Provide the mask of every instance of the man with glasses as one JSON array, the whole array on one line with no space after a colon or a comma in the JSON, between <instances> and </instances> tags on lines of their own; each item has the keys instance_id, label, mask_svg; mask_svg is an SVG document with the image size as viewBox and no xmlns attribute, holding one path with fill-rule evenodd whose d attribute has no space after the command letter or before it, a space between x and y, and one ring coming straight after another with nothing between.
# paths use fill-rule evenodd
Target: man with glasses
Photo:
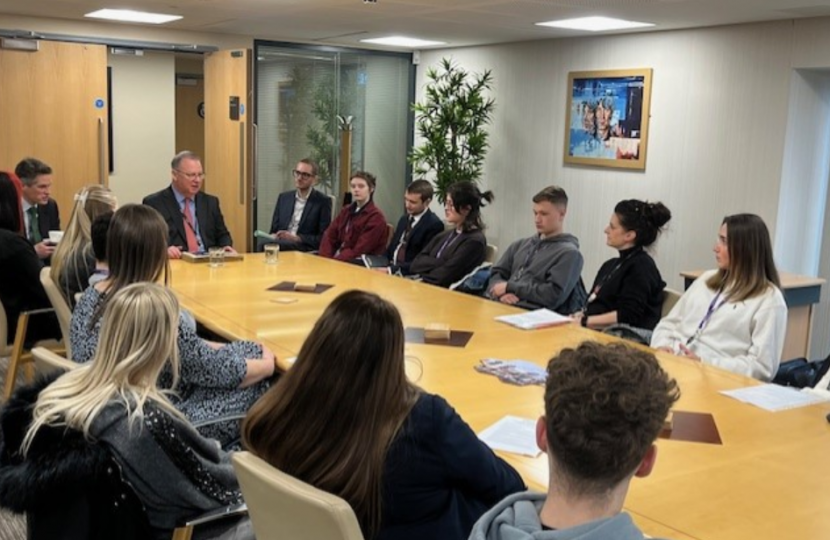
<instances>
[{"instance_id":1,"label":"man with glasses","mask_svg":"<svg viewBox=\"0 0 830 540\"><path fill-rule=\"evenodd\" d=\"M299 161L292 172L296 189L285 192L279 195L274 211L270 231L271 239L258 238L258 250L262 250L265 244L278 243L281 250L312 251L318 250L324 232L331 222L332 210L332 199L314 188L317 179L318 167L313 160L306 158Z\"/></svg>"},{"instance_id":2,"label":"man with glasses","mask_svg":"<svg viewBox=\"0 0 830 540\"><path fill-rule=\"evenodd\" d=\"M144 198L143 203L157 210L164 218L169 228L168 245L168 256L173 259L179 259L183 252L202 253L213 247L223 247L226 251L234 253L231 236L225 224L218 198L204 193L200 191L205 177L199 156L189 151L183 151L176 155L171 162L171 186Z\"/></svg>"}]
</instances>

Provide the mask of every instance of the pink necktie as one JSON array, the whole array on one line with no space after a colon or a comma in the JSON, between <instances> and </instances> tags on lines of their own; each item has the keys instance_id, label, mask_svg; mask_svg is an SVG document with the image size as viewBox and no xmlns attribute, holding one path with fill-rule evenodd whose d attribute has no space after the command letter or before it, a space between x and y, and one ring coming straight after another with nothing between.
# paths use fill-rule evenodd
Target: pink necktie
<instances>
[{"instance_id":1,"label":"pink necktie","mask_svg":"<svg viewBox=\"0 0 830 540\"><path fill-rule=\"evenodd\" d=\"M190 203L191 199L185 199L183 212L184 216L184 222L187 245L187 251L191 253L197 253L199 250L199 244L195 233L195 229L192 214L190 210Z\"/></svg>"}]
</instances>

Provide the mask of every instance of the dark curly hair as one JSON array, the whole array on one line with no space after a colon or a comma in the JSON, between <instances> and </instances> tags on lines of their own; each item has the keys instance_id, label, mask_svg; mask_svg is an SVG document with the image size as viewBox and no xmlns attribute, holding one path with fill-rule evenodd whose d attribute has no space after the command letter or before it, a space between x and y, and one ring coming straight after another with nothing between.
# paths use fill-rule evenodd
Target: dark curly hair
<instances>
[{"instance_id":1,"label":"dark curly hair","mask_svg":"<svg viewBox=\"0 0 830 540\"><path fill-rule=\"evenodd\" d=\"M563 487L571 496L591 496L603 493L634 473L661 430L670 409L680 395L677 383L664 372L653 354L618 343L604 345L596 342L584 342L575 349L565 349L549 361L545 397L545 406L548 448Z\"/></svg>"}]
</instances>

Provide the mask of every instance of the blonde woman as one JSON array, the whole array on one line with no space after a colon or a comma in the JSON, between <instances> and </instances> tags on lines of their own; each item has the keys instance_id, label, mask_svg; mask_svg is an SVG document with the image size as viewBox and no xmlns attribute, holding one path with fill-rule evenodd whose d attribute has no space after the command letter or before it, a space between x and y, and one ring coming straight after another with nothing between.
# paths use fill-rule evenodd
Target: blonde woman
<instances>
[{"instance_id":1,"label":"blonde woman","mask_svg":"<svg viewBox=\"0 0 830 540\"><path fill-rule=\"evenodd\" d=\"M83 188L76 194L71 216L63 237L57 246L51 260L51 277L59 287L70 306L74 308L76 295L88 287L90 276L94 273L96 265L91 243L91 224L98 216L115 211L117 204L116 196L107 188L97 185L90 185Z\"/></svg>"},{"instance_id":2,"label":"blonde woman","mask_svg":"<svg viewBox=\"0 0 830 540\"><path fill-rule=\"evenodd\" d=\"M122 538L126 529L134 537L169 537L172 529L188 519L242 500L228 456L213 441L202 438L155 383L166 366L177 379L179 364L176 342L180 308L173 293L158 284L142 283L121 288L108 302L98 348L94 361L64 374L46 386L25 388L17 393L2 414L3 445L0 449L0 477L5 488L0 491L0 505L47 518L80 500L90 500L88 511L71 520L86 518L99 537ZM125 522L125 516L135 518L137 511L130 514L131 495L114 481L113 460L143 508L150 530L135 532L136 523Z\"/></svg>"}]
</instances>

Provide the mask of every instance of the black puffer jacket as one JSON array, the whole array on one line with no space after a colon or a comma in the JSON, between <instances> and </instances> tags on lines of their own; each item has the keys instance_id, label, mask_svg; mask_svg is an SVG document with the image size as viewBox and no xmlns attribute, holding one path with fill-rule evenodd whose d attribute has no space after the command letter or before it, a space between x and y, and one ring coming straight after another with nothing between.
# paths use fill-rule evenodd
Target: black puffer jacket
<instances>
[{"instance_id":1,"label":"black puffer jacket","mask_svg":"<svg viewBox=\"0 0 830 540\"><path fill-rule=\"evenodd\" d=\"M17 513L27 513L30 540L55 539L118 539L122 540L145 539L152 536L143 508L130 487L123 480L118 466L105 448L85 439L82 433L72 429L46 426L40 429L25 458L20 453L20 447L32 418L32 411L39 392L55 378L51 378L17 391L6 405L0 415L0 506Z\"/></svg>"}]
</instances>

